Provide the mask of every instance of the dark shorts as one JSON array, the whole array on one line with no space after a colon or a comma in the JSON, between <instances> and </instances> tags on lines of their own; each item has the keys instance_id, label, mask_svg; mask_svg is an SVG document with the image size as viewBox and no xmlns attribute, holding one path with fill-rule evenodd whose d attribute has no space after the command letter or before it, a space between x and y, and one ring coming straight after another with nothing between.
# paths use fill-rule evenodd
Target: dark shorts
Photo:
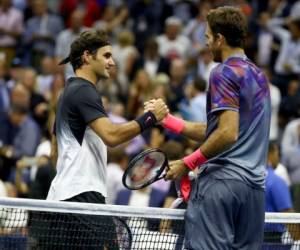
<instances>
[{"instance_id":1,"label":"dark shorts","mask_svg":"<svg viewBox=\"0 0 300 250\"><path fill-rule=\"evenodd\" d=\"M216 179L211 175L205 175L199 177L195 182L192 190L185 216L186 224L185 233L185 241L186 249L203 250L230 250L234 249L245 250L260 250L263 238L265 199L264 190L253 188L238 180L226 180Z\"/></svg>"},{"instance_id":2,"label":"dark shorts","mask_svg":"<svg viewBox=\"0 0 300 250\"><path fill-rule=\"evenodd\" d=\"M115 224L112 217L106 216L74 214L40 212L38 213L34 212L31 216L31 224L29 227L29 243L30 249L101 249L105 246L109 249L115 250L119 249L116 232ZM85 192L69 199L65 201L76 202L92 203L105 204L105 199L100 193L94 192Z\"/></svg>"}]
</instances>

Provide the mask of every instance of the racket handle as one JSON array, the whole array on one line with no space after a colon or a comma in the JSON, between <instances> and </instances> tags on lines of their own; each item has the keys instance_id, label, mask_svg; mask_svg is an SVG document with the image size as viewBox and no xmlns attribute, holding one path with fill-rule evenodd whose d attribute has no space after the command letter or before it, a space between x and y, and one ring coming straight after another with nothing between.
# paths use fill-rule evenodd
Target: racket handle
<instances>
[{"instance_id":1,"label":"racket handle","mask_svg":"<svg viewBox=\"0 0 300 250\"><path fill-rule=\"evenodd\" d=\"M171 208L173 209L178 207L183 201L183 198L179 197L180 198L175 199L172 203L170 207Z\"/></svg>"}]
</instances>

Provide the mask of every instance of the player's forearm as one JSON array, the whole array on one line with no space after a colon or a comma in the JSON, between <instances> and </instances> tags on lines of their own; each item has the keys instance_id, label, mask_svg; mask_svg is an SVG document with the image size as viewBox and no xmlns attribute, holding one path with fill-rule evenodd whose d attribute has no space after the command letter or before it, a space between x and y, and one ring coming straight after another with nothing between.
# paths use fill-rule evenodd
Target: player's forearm
<instances>
[{"instance_id":1,"label":"player's forearm","mask_svg":"<svg viewBox=\"0 0 300 250\"><path fill-rule=\"evenodd\" d=\"M208 159L214 157L219 154L230 148L236 141L238 137L234 132L233 134L229 127L227 128L219 129L215 130L203 144L200 148L201 148L201 151Z\"/></svg>"},{"instance_id":2,"label":"player's forearm","mask_svg":"<svg viewBox=\"0 0 300 250\"><path fill-rule=\"evenodd\" d=\"M184 121L184 128L181 134L193 140L200 142L204 141L205 137L206 129L207 128L206 123L200 123Z\"/></svg>"},{"instance_id":3,"label":"player's forearm","mask_svg":"<svg viewBox=\"0 0 300 250\"><path fill-rule=\"evenodd\" d=\"M102 138L105 144L111 147L114 147L119 145L132 139L140 133L141 131L139 124L135 121L131 121L123 124L110 124L112 125L108 128L107 128L106 132Z\"/></svg>"}]
</instances>

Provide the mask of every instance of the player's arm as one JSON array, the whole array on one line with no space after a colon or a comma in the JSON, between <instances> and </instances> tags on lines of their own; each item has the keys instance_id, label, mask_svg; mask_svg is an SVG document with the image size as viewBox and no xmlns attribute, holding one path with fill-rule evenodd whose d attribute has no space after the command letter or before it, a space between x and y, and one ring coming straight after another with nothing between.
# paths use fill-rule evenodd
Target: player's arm
<instances>
[{"instance_id":1,"label":"player's arm","mask_svg":"<svg viewBox=\"0 0 300 250\"><path fill-rule=\"evenodd\" d=\"M225 110L223 111L219 111L218 120L218 126L216 130L210 135L200 148L201 152L207 157L205 158L211 158L221 153L229 148L237 141L239 133L239 114L237 111L229 110Z\"/></svg>"},{"instance_id":2,"label":"player's arm","mask_svg":"<svg viewBox=\"0 0 300 250\"><path fill-rule=\"evenodd\" d=\"M219 112L218 119L218 126L216 130L209 136L201 146L191 154L185 157L181 160L175 161L169 163L169 169L166 176L166 179L176 179L181 177L187 174L190 170L194 170L196 168L200 165L204 163L210 158L216 156L229 148L235 143L238 138L239 130L239 112L232 110L216 111Z\"/></svg>"},{"instance_id":3,"label":"player's arm","mask_svg":"<svg viewBox=\"0 0 300 250\"><path fill-rule=\"evenodd\" d=\"M164 128L168 129L177 134L181 134L182 135L196 141L202 141L205 139L206 127L207 127L206 123L194 122L186 121L173 115L170 114L166 114L168 115L162 120L161 124ZM153 110L153 104L154 100L150 100L150 101L144 103L144 109L147 110Z\"/></svg>"},{"instance_id":4,"label":"player's arm","mask_svg":"<svg viewBox=\"0 0 300 250\"><path fill-rule=\"evenodd\" d=\"M58 155L57 144L57 140L55 134L53 134L51 138L51 146L50 159L53 167L57 167L56 166Z\"/></svg>"},{"instance_id":5,"label":"player's arm","mask_svg":"<svg viewBox=\"0 0 300 250\"><path fill-rule=\"evenodd\" d=\"M125 142L135 137L136 136L140 133L141 133L141 129L137 121L132 121L121 124L118 124L112 123L108 117L101 117L91 122L89 125L95 132L104 142L107 146L113 147Z\"/></svg>"},{"instance_id":6,"label":"player's arm","mask_svg":"<svg viewBox=\"0 0 300 250\"><path fill-rule=\"evenodd\" d=\"M104 142L107 145L113 147L125 142L133 138L145 130L153 126L164 118L168 112L168 108L162 100L157 100L154 104L154 109L150 112L151 111L146 112L142 115L133 121L128 122L121 124L116 124L112 123L108 117L104 117L98 118L90 122L89 125Z\"/></svg>"},{"instance_id":7,"label":"player's arm","mask_svg":"<svg viewBox=\"0 0 300 250\"><path fill-rule=\"evenodd\" d=\"M184 123L184 127L181 133L181 134L190 139L197 141L204 141L207 125L206 123L195 122L183 121Z\"/></svg>"}]
</instances>

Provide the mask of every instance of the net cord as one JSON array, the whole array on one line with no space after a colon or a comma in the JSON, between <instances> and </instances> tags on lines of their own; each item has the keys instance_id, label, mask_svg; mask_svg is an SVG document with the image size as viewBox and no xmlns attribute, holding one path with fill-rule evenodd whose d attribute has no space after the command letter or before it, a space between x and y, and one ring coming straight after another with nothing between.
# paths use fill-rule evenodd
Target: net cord
<instances>
[{"instance_id":1,"label":"net cord","mask_svg":"<svg viewBox=\"0 0 300 250\"><path fill-rule=\"evenodd\" d=\"M97 204L89 204L74 202L52 201L39 200L16 198L0 198L0 208L12 208L36 211L54 212L63 213L88 214L93 215L102 215L122 217L152 218L159 219L183 220L185 210L180 209L158 208L148 208L140 207L124 206ZM300 223L300 213L265 213L265 221L269 223Z\"/></svg>"}]
</instances>

